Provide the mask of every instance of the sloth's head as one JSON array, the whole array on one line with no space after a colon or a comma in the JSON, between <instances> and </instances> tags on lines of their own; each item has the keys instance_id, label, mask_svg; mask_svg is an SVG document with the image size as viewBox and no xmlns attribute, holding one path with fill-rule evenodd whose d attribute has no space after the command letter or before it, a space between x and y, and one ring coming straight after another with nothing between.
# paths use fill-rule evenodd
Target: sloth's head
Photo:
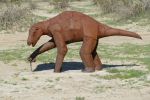
<instances>
[{"instance_id":1,"label":"sloth's head","mask_svg":"<svg viewBox=\"0 0 150 100\"><path fill-rule=\"evenodd\" d=\"M37 42L44 33L40 25L38 24L40 23L35 23L37 24L32 25L30 29L29 28L29 33L27 41L27 43L30 47L31 44L33 48L35 46Z\"/></svg>"}]
</instances>

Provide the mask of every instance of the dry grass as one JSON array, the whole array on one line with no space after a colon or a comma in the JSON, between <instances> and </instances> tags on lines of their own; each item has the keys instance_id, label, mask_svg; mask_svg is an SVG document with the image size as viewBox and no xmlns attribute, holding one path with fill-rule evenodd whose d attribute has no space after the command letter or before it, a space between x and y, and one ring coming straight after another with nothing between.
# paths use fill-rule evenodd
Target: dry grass
<instances>
[{"instance_id":1,"label":"dry grass","mask_svg":"<svg viewBox=\"0 0 150 100\"><path fill-rule=\"evenodd\" d=\"M3 7L0 13L0 30L13 30L13 29L17 31L26 31L24 30L28 27L38 19L38 17L35 18L35 17L31 12L32 9L36 9L37 6L35 2L34 4L34 2L29 0L25 1L21 0L5 0L7 1L3 2ZM1 0L0 2L2 2Z\"/></svg>"},{"instance_id":2,"label":"dry grass","mask_svg":"<svg viewBox=\"0 0 150 100\"><path fill-rule=\"evenodd\" d=\"M20 19L23 19L28 12L28 9L26 8L21 8L17 6L11 5L8 7L7 8L3 13L0 13L0 25L2 29L6 29L10 28L15 24L13 23L17 23Z\"/></svg>"},{"instance_id":3,"label":"dry grass","mask_svg":"<svg viewBox=\"0 0 150 100\"><path fill-rule=\"evenodd\" d=\"M37 7L36 2L31 1L33 0L28 0L29 6L31 10L38 8Z\"/></svg>"},{"instance_id":4,"label":"dry grass","mask_svg":"<svg viewBox=\"0 0 150 100\"><path fill-rule=\"evenodd\" d=\"M69 7L69 0L51 0L53 1L49 3L53 5L54 5L55 9L64 10Z\"/></svg>"},{"instance_id":5,"label":"dry grass","mask_svg":"<svg viewBox=\"0 0 150 100\"><path fill-rule=\"evenodd\" d=\"M146 12L144 11L150 10L150 0L93 0L98 6L101 10L103 14L110 13L115 13L122 17L127 17L136 16L141 15L139 14Z\"/></svg>"}]
</instances>

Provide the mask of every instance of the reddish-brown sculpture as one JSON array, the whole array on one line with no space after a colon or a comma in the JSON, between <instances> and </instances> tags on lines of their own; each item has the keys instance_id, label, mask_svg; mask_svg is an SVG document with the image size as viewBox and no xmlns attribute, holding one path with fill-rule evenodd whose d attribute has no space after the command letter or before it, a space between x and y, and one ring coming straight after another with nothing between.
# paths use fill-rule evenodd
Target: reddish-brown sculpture
<instances>
[{"instance_id":1,"label":"reddish-brown sculpture","mask_svg":"<svg viewBox=\"0 0 150 100\"><path fill-rule=\"evenodd\" d=\"M47 35L51 37L52 37L52 39L46 43L41 46L30 55L28 59L31 63L36 57L36 56L46 51L56 47L57 49L57 54L54 72L60 72L61 70L62 63L67 52L67 44L75 42L83 41L83 43L80 51L80 55L85 67L86 68L82 71L88 72L92 72L96 70L101 70L102 68L102 64L98 55L96 51L98 43L98 39L100 38L117 35L118 36L126 36L142 39L139 35L133 32L131 32L119 29L116 29L103 24L86 15L79 12L71 11L66 11L48 20L40 22L35 24L30 28L27 43L29 45L35 46L37 42L42 35Z\"/></svg>"}]
</instances>

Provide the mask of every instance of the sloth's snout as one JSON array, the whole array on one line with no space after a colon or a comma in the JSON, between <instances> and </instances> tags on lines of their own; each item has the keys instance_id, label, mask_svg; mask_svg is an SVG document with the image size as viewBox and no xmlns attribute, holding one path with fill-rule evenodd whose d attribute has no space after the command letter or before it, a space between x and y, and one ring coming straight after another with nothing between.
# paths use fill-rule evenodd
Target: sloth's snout
<instances>
[{"instance_id":1,"label":"sloth's snout","mask_svg":"<svg viewBox=\"0 0 150 100\"><path fill-rule=\"evenodd\" d=\"M27 45L30 46L32 44L31 41L27 41Z\"/></svg>"}]
</instances>

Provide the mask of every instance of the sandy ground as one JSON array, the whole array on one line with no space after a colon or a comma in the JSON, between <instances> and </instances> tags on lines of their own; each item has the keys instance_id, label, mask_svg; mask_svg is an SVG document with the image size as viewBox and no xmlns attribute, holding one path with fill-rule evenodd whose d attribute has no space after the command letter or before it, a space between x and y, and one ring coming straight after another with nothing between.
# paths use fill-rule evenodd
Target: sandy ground
<instances>
[{"instance_id":1,"label":"sandy ground","mask_svg":"<svg viewBox=\"0 0 150 100\"><path fill-rule=\"evenodd\" d=\"M50 66L47 64L34 63L34 69L37 65L37 71L33 72L30 72L29 65L28 63L17 61L15 61L8 64L4 64L3 62L0 62L1 67L0 72L0 100L75 100L76 97L83 97L87 100L93 100L91 99L100 100L149 100L150 96L150 87L146 86L145 87L141 81L137 82L137 80L136 79L128 82L121 80L116 79L114 80L106 80L98 78L97 76L107 75L108 74L105 70L105 69L101 71L92 73L83 73L82 74L80 66L81 67L80 63L71 64L74 66L72 67L77 67L80 69L70 69L71 65L67 64L66 64L65 68L66 67L68 66L68 70L64 71L64 72L59 74L57 73L53 73L53 69L47 69L43 67ZM12 65L17 62L17 65L13 66Z\"/></svg>"},{"instance_id":2,"label":"sandy ground","mask_svg":"<svg viewBox=\"0 0 150 100\"><path fill-rule=\"evenodd\" d=\"M3 62L0 62L1 67L0 72L0 100L75 100L76 97L83 97L87 100L93 100L91 99L100 100L149 100L150 96L150 88L146 86L143 85L142 81L137 82L137 80L136 79L131 81L126 82L125 80L117 80L119 79L111 80L106 80L98 78L97 76L107 75L108 73L104 70L92 73L82 73L81 70L81 65L79 62L74 64L73 65L74 68L71 69L69 64L64 65L67 67L68 65L68 69L62 73L53 73L53 69L50 69L42 68L50 65L46 64L35 63L33 68L37 67L37 71L33 72L30 72L29 65L30 64L23 62L19 61L15 61L8 64L4 64ZM12 65L17 62L17 65L13 66ZM75 67L78 67L80 69L75 69Z\"/></svg>"},{"instance_id":3,"label":"sandy ground","mask_svg":"<svg viewBox=\"0 0 150 100\"><path fill-rule=\"evenodd\" d=\"M53 67L49 68L49 64L44 64L41 62L37 62L33 64L33 68L37 70L35 72L31 72L29 67L29 63L22 61L14 61L6 64L0 60L0 100L76 100L77 97L84 97L84 100L149 100L150 96L150 85L134 79L130 81L116 79L108 80L104 80L97 77L100 76L107 75L106 69L97 72L91 73L82 73L81 71L82 67L81 60L77 59L71 61L67 61L64 66L65 67L64 72L60 73L53 73ZM120 27L120 28L129 30L137 32L142 36L143 40L139 40L131 38L125 37L109 37L100 39L99 43L118 45L122 43L130 43L144 45L150 43L150 31L134 27L131 30L130 26ZM21 47L22 45L26 45L26 40L29 32L20 33L16 32L13 34L4 34L1 31L0 36L0 50L12 49L13 48ZM56 14L48 14L40 10L36 10L33 14L39 15L43 15L46 17L51 17ZM42 44L49 40L49 37L43 36L37 45L37 47ZM106 64L117 64L121 66L122 62L118 61L117 62L111 61L107 62L104 58L102 61ZM140 68L141 66L132 65L132 68ZM123 62L126 64L132 64L132 62ZM150 80L150 74L146 79ZM84 5L83 1L80 5ZM126 68L126 66L123 67Z\"/></svg>"}]
</instances>

